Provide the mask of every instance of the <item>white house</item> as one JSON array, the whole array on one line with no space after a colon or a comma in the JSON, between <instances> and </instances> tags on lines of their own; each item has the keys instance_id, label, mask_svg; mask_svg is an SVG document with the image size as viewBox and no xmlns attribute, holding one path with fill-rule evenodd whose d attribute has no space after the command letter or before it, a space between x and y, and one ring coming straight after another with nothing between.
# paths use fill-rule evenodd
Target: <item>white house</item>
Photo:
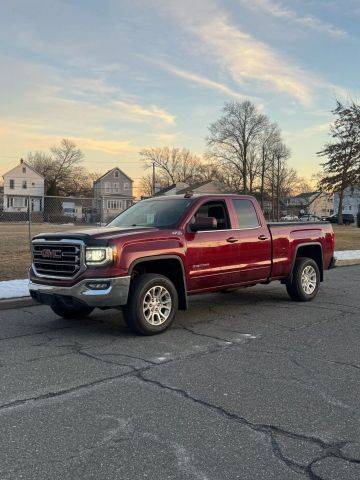
<instances>
[{"instance_id":1,"label":"white house","mask_svg":"<svg viewBox=\"0 0 360 480\"><path fill-rule=\"evenodd\" d=\"M342 213L347 214L352 214L355 218L360 210L360 186L353 186L345 189L344 193L343 202L343 206ZM337 214L339 207L339 194L335 192L334 197L334 213Z\"/></svg>"},{"instance_id":2,"label":"white house","mask_svg":"<svg viewBox=\"0 0 360 480\"><path fill-rule=\"evenodd\" d=\"M4 212L26 212L30 205L30 210L34 212L39 212L43 211L44 203L44 177L38 173L29 165L21 159L20 164L15 167L3 175L4 183L4 195L3 208Z\"/></svg>"},{"instance_id":3,"label":"white house","mask_svg":"<svg viewBox=\"0 0 360 480\"><path fill-rule=\"evenodd\" d=\"M82 220L83 218L83 210L81 202L76 202L76 200L71 200L67 201L67 200L62 202L62 208L64 216L70 217L77 220Z\"/></svg>"},{"instance_id":4,"label":"white house","mask_svg":"<svg viewBox=\"0 0 360 480\"><path fill-rule=\"evenodd\" d=\"M329 217L333 212L333 195L326 192L318 192L312 196L309 200L308 213L320 217Z\"/></svg>"}]
</instances>

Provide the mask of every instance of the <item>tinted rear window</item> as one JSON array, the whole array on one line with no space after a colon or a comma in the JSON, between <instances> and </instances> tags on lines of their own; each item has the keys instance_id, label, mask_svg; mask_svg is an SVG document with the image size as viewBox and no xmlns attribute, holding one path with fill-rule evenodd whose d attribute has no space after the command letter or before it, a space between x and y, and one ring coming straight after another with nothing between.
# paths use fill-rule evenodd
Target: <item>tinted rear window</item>
<instances>
[{"instance_id":1,"label":"tinted rear window","mask_svg":"<svg viewBox=\"0 0 360 480\"><path fill-rule=\"evenodd\" d=\"M259 223L255 209L251 201L247 200L234 199L232 201L237 215L239 228L255 228L259 226Z\"/></svg>"}]
</instances>

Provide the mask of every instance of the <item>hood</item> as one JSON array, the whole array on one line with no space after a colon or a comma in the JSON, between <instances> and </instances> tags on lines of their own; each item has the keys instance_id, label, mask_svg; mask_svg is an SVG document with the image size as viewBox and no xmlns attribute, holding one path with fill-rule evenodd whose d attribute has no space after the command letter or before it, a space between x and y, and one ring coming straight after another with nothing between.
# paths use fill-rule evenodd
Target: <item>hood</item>
<instances>
[{"instance_id":1,"label":"hood","mask_svg":"<svg viewBox=\"0 0 360 480\"><path fill-rule=\"evenodd\" d=\"M98 240L106 241L123 235L125 236L148 232L153 232L159 229L152 227L98 227L96 228L82 229L70 231L65 231L59 232L38 234L32 239L43 239L51 241L51 240L58 241L56 240L69 239L81 240L88 244L89 241Z\"/></svg>"}]
</instances>

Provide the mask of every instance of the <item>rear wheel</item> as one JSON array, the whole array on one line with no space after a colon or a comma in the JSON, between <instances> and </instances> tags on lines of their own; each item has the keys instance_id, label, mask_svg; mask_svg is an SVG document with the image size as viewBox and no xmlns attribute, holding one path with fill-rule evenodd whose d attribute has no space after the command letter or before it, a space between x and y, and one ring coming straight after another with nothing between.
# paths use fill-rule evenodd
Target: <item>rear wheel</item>
<instances>
[{"instance_id":1,"label":"rear wheel","mask_svg":"<svg viewBox=\"0 0 360 480\"><path fill-rule=\"evenodd\" d=\"M165 276L158 274L147 273L134 278L131 285L128 302L123 308L124 317L127 324L133 332L145 335L153 335L162 332L168 328L174 319L178 308L178 293L173 283Z\"/></svg>"},{"instance_id":2,"label":"rear wheel","mask_svg":"<svg viewBox=\"0 0 360 480\"><path fill-rule=\"evenodd\" d=\"M317 263L312 259L304 257L300 257L296 259L294 267L291 281L286 284L286 288L289 295L293 300L302 302L311 301L317 294L320 284L320 272Z\"/></svg>"},{"instance_id":3,"label":"rear wheel","mask_svg":"<svg viewBox=\"0 0 360 480\"><path fill-rule=\"evenodd\" d=\"M55 314L61 317L68 319L74 319L91 314L94 309L95 308L84 305L68 305L60 300L59 300L52 305L51 304L51 308Z\"/></svg>"}]
</instances>

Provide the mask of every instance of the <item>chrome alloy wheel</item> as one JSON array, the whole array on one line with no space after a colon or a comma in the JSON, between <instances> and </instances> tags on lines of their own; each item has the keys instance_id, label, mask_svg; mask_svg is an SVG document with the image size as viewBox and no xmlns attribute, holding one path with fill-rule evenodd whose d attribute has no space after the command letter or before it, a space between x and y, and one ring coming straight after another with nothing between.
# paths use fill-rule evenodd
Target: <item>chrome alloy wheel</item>
<instances>
[{"instance_id":1,"label":"chrome alloy wheel","mask_svg":"<svg viewBox=\"0 0 360 480\"><path fill-rule=\"evenodd\" d=\"M307 295L311 295L315 290L317 285L317 277L315 269L311 265L307 265L303 270L301 274L301 285L303 289L303 290Z\"/></svg>"},{"instance_id":2,"label":"chrome alloy wheel","mask_svg":"<svg viewBox=\"0 0 360 480\"><path fill-rule=\"evenodd\" d=\"M154 286L149 289L146 293L144 297L143 304L143 313L146 320L149 324L157 326L163 324L168 318L171 312L172 304L172 300L169 291L165 287L161 286Z\"/></svg>"}]
</instances>

